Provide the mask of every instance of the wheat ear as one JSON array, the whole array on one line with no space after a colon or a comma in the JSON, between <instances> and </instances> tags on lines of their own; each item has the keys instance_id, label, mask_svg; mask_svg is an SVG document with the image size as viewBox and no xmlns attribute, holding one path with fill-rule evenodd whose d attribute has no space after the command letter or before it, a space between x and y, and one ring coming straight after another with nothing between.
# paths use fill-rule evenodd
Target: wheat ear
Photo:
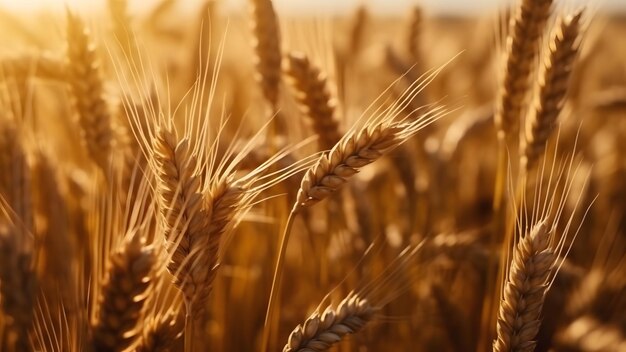
<instances>
[{"instance_id":1,"label":"wheat ear","mask_svg":"<svg viewBox=\"0 0 626 352\"><path fill-rule=\"evenodd\" d=\"M153 154L157 175L157 188L161 213L164 220L164 232L171 258L168 268L176 278L176 284L183 292L189 312L194 313L193 308L200 308L208 295L208 282L211 270L210 259L207 254L208 242L208 230L211 211L210 207L205 206L201 189L201 177L197 170L196 159L193 155L187 138L178 141L174 131L167 128L159 128L153 142Z\"/></svg>"},{"instance_id":2,"label":"wheat ear","mask_svg":"<svg viewBox=\"0 0 626 352\"><path fill-rule=\"evenodd\" d=\"M281 78L281 67L280 28L277 16L271 0L250 0L252 5L252 24L254 40L253 45L255 49L256 57L255 59L257 79L260 83L264 97L269 103L275 112L278 106L279 93L279 89Z\"/></svg>"},{"instance_id":3,"label":"wheat ear","mask_svg":"<svg viewBox=\"0 0 626 352\"><path fill-rule=\"evenodd\" d=\"M540 46L541 38L546 23L551 11L552 0L522 0L510 22L509 34L506 41L506 60L500 90L497 101L497 106L495 119L498 130L502 131L507 135L512 135L518 131L522 109L528 89L530 76Z\"/></svg>"},{"instance_id":4,"label":"wheat ear","mask_svg":"<svg viewBox=\"0 0 626 352\"><path fill-rule=\"evenodd\" d=\"M493 352L516 351L533 351L536 344L535 338L538 332L541 323L540 316L551 274L555 266L557 257L550 245L551 238L549 230L543 221L534 226L519 242L514 251L513 258L505 285L497 321L497 338L494 343Z\"/></svg>"},{"instance_id":5,"label":"wheat ear","mask_svg":"<svg viewBox=\"0 0 626 352\"><path fill-rule=\"evenodd\" d=\"M335 102L331 95L328 85L328 80L325 74L320 69L310 62L308 57L305 54L297 52L288 53L287 59L288 63L286 73L291 79L292 85L296 92L296 98L301 108L302 112L308 116L311 120L313 129L318 136L318 145L321 150L327 150L332 148L341 138L338 121L335 117Z\"/></svg>"},{"instance_id":6,"label":"wheat ear","mask_svg":"<svg viewBox=\"0 0 626 352\"><path fill-rule=\"evenodd\" d=\"M537 91L533 107L530 112L530 116L526 119L525 137L522 141L523 152L522 157L522 165L527 170L531 169L545 149L545 144L555 127L558 116L563 106L573 66L579 47L580 20L582 15L582 11L564 19L560 18L550 43L549 52L540 71Z\"/></svg>"},{"instance_id":7,"label":"wheat ear","mask_svg":"<svg viewBox=\"0 0 626 352\"><path fill-rule=\"evenodd\" d=\"M385 125L382 124L366 128L343 139L329 152L322 155L314 167L307 170L297 194L296 204L294 208L297 212L301 208L308 207L324 199L339 189L352 176L358 172L360 168L373 162L406 140L403 136L405 130L401 124L393 123Z\"/></svg>"},{"instance_id":8,"label":"wheat ear","mask_svg":"<svg viewBox=\"0 0 626 352\"><path fill-rule=\"evenodd\" d=\"M321 315L317 312L312 314L302 325L298 325L290 334L288 342L283 349L283 352L294 352L298 351L317 352L327 351L335 344L341 341L346 335L355 333L361 330L374 316L377 312L378 308L371 306L367 300L354 293L350 293L347 297L342 300L336 309L331 306L327 307L325 311Z\"/></svg>"},{"instance_id":9,"label":"wheat ear","mask_svg":"<svg viewBox=\"0 0 626 352\"><path fill-rule=\"evenodd\" d=\"M111 152L114 139L112 120L104 95L104 82L100 70L100 66L95 47L88 30L80 18L68 11L67 18L67 51L68 63L67 67L68 79L77 112L84 142L87 148L88 154L105 173L108 171L108 162Z\"/></svg>"},{"instance_id":10,"label":"wheat ear","mask_svg":"<svg viewBox=\"0 0 626 352\"><path fill-rule=\"evenodd\" d=\"M135 328L141 320L145 302L148 296L153 281L154 269L157 256L153 247L147 246L141 241L140 236L135 235L132 239L127 242L122 249L112 254L109 261L109 266L99 299L98 314L92 325L94 346L97 351L123 351L132 343L138 333Z\"/></svg>"}]
</instances>

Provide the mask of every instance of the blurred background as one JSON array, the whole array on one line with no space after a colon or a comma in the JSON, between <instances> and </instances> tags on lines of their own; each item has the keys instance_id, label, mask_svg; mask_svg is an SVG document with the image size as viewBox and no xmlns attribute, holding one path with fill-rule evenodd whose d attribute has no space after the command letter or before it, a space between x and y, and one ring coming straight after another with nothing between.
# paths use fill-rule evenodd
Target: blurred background
<instances>
[{"instance_id":1,"label":"blurred background","mask_svg":"<svg viewBox=\"0 0 626 352\"><path fill-rule=\"evenodd\" d=\"M363 3L378 14L396 14L401 13L417 3L432 12L439 13L475 14L487 11L494 11L508 4L507 0L477 0L473 1L455 0L371 0L367 1L359 0L319 0L315 1L303 0L277 0L274 5L281 13L335 13L342 14L348 12L356 6ZM79 8L83 10L100 11L104 9L106 1L76 0L0 0L0 7L7 10L27 11L40 8L55 10L61 10L66 5L72 8ZM584 4L596 7L601 11L618 12L622 13L626 12L626 0L608 0L596 1L568 0L567 4L573 6ZM135 10L152 8L159 0L130 0L130 6ZM223 0L224 10L239 10L245 7L246 0ZM179 1L191 10L198 7L202 1L196 0Z\"/></svg>"}]
</instances>

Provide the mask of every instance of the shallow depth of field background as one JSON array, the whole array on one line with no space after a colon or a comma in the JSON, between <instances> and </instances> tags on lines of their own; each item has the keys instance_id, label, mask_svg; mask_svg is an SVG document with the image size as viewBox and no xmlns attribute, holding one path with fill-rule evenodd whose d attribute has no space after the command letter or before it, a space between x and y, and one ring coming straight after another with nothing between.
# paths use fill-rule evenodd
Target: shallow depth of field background
<instances>
[{"instance_id":1,"label":"shallow depth of field background","mask_svg":"<svg viewBox=\"0 0 626 352\"><path fill-rule=\"evenodd\" d=\"M491 0L478 0L474 1L454 0L423 0L419 1L405 0L371 0L367 1L351 0L340 1L326 0L309 1L305 0L279 0L275 2L276 8L281 12L285 11L293 13L346 13L360 3L365 3L378 13L395 14L405 11L408 7L417 3L434 12L475 14L487 11L493 11L505 5L507 1ZM58 10L67 5L73 8L89 9L93 11L101 11L105 9L104 1L74 0L0 0L0 7L11 10L28 11L44 8ZM626 11L626 2L619 0L604 0L595 2L592 6L601 8L606 11ZM145 10L155 5L159 0L132 0L128 2L133 10ZM225 0L223 5L230 10L239 10L246 5L244 0ZM201 2L197 0L180 1L188 8L192 8ZM579 5L587 3L582 0L569 0L567 4Z\"/></svg>"}]
</instances>

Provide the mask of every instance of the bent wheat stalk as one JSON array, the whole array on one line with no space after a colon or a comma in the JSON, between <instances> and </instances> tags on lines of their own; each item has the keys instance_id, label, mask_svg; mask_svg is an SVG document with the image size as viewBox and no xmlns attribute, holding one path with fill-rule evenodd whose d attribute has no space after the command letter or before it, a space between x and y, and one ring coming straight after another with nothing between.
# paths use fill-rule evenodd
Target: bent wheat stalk
<instances>
[{"instance_id":1,"label":"bent wheat stalk","mask_svg":"<svg viewBox=\"0 0 626 352\"><path fill-rule=\"evenodd\" d=\"M297 194L297 198L289 215L285 229L281 237L265 320L262 348L265 351L269 342L269 322L273 315L273 311L280 287L282 267L291 229L295 216L303 209L309 207L334 193L363 167L373 162L400 145L405 142L425 126L443 116L447 112L442 107L436 107L413 120L410 115L399 121L393 121L400 113L444 67L444 65L421 80L414 82L400 98L389 107L383 110L374 112L360 128L355 128L345 134L332 150L321 155L314 166L306 171Z\"/></svg>"}]
</instances>

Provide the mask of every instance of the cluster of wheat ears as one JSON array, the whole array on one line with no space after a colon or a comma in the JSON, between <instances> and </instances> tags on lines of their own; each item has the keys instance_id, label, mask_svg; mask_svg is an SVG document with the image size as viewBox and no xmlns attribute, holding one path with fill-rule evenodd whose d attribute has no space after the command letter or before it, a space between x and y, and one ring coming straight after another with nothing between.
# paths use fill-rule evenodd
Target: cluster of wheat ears
<instances>
[{"instance_id":1,"label":"cluster of wheat ears","mask_svg":"<svg viewBox=\"0 0 626 352\"><path fill-rule=\"evenodd\" d=\"M626 141L626 49L624 19L599 16L594 7L580 8L550 0L521 0L510 9L485 20L427 16L417 5L403 19L376 16L364 5L346 19L279 16L271 0L249 0L250 12L223 14L220 0L204 1L194 15L182 13L179 0L163 0L155 7L131 17L126 0L108 0L108 13L90 18L68 7L63 13L24 17L0 11L3 47L0 64L0 351L515 351L626 351Z\"/></svg>"}]
</instances>

